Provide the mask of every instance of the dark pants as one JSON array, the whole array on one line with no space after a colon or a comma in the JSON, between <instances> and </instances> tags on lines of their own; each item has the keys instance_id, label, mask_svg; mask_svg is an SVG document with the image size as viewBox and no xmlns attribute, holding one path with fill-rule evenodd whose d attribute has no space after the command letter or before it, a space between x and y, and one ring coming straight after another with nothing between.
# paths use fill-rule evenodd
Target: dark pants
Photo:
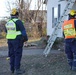
<instances>
[{"instance_id":1,"label":"dark pants","mask_svg":"<svg viewBox=\"0 0 76 75\"><path fill-rule=\"evenodd\" d=\"M67 54L67 58L68 62L71 67L72 69L72 67L76 67L76 40L72 42L65 42L65 53Z\"/></svg>"},{"instance_id":2,"label":"dark pants","mask_svg":"<svg viewBox=\"0 0 76 75\"><path fill-rule=\"evenodd\" d=\"M23 42L20 41L22 40L9 40L8 43L9 52L10 62L10 68L11 70L15 70L16 68L16 70L20 68L20 64L22 55L23 46Z\"/></svg>"}]
</instances>

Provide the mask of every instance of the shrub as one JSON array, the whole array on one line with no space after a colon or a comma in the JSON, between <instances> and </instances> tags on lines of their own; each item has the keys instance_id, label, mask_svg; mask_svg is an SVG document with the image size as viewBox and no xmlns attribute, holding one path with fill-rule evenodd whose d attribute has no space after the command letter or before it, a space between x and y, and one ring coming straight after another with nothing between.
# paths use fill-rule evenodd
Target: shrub
<instances>
[{"instance_id":1,"label":"shrub","mask_svg":"<svg viewBox=\"0 0 76 75\"><path fill-rule=\"evenodd\" d=\"M0 39L5 38L6 34L4 31L0 33Z\"/></svg>"}]
</instances>

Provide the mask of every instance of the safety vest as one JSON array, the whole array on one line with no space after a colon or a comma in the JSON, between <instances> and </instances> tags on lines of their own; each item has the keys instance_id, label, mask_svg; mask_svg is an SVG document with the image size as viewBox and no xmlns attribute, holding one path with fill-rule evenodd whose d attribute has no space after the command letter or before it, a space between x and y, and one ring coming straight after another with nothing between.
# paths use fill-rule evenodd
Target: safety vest
<instances>
[{"instance_id":1,"label":"safety vest","mask_svg":"<svg viewBox=\"0 0 76 75\"><path fill-rule=\"evenodd\" d=\"M16 26L15 22L19 19L13 19L9 21L8 21L5 26L6 26L7 32L6 38L9 39L14 39L18 36L16 35L21 35L21 31L16 31Z\"/></svg>"},{"instance_id":2,"label":"safety vest","mask_svg":"<svg viewBox=\"0 0 76 75\"><path fill-rule=\"evenodd\" d=\"M65 39L74 38L76 38L76 32L74 23L74 19L70 19L72 20L64 21L62 28L65 36Z\"/></svg>"}]
</instances>

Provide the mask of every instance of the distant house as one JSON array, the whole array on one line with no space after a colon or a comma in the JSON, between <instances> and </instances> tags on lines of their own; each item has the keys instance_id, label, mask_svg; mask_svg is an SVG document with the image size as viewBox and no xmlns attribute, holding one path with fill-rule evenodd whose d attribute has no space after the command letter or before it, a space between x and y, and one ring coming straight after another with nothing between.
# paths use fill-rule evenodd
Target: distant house
<instances>
[{"instance_id":1,"label":"distant house","mask_svg":"<svg viewBox=\"0 0 76 75\"><path fill-rule=\"evenodd\" d=\"M48 4L47 5L47 35L49 35L49 37L52 33L54 29L54 27L55 27L57 22L61 16L69 0L44 0L44 3ZM72 9L76 9L76 2L75 2L72 8ZM60 32L58 36L61 37L62 35L62 30L60 30ZM68 17L68 15L66 18L67 21Z\"/></svg>"}]
</instances>

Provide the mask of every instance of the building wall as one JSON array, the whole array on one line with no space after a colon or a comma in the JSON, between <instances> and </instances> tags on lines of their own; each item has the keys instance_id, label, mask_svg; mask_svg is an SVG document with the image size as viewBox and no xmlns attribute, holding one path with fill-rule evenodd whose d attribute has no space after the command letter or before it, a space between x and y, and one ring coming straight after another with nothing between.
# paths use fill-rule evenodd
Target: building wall
<instances>
[{"instance_id":1,"label":"building wall","mask_svg":"<svg viewBox=\"0 0 76 75\"><path fill-rule=\"evenodd\" d=\"M67 1L65 1L57 2L60 0L48 0L47 5L47 35L51 35L53 33L54 27L52 25L52 9L53 7L57 7L58 9L58 5L59 3L61 7L60 12L60 16L61 16L67 4ZM60 30L60 32L58 36L62 36L62 30ZM66 17L66 19L67 19L67 18Z\"/></svg>"}]
</instances>

